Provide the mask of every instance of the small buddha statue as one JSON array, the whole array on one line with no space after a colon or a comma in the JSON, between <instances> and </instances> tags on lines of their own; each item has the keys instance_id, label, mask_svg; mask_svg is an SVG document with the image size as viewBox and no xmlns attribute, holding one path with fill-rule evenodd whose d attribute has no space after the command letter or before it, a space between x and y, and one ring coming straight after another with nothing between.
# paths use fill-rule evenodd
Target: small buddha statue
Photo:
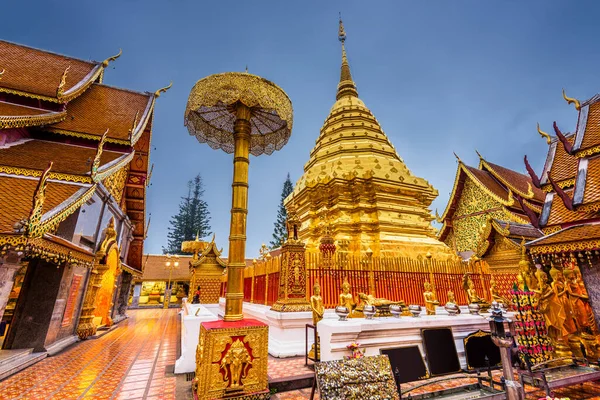
<instances>
[{"instance_id":1,"label":"small buddha statue","mask_svg":"<svg viewBox=\"0 0 600 400\"><path fill-rule=\"evenodd\" d=\"M319 321L323 319L324 311L323 299L320 294L320 286L317 280L314 285L313 290L313 294L310 299L310 304L312 311L312 316L313 324L316 328ZM308 357L314 360L319 359L320 355L320 339L318 336L317 339L316 352L315 349L315 343L313 343L309 352Z\"/></svg>"},{"instance_id":2,"label":"small buddha statue","mask_svg":"<svg viewBox=\"0 0 600 400\"><path fill-rule=\"evenodd\" d=\"M465 274L463 281L463 287L465 288L469 304L477 304L481 307L481 311L485 312L489 308L490 304L484 299L478 296L476 292L474 283L471 278L469 274Z\"/></svg>"},{"instance_id":3,"label":"small buddha statue","mask_svg":"<svg viewBox=\"0 0 600 400\"><path fill-rule=\"evenodd\" d=\"M533 289L537 298L539 311L544 317L549 336L555 345L561 345L566 346L566 344L563 340L564 322L566 318L564 310L554 290L548 283L548 279L547 275L543 270L539 270L536 274L538 285L537 289Z\"/></svg>"},{"instance_id":4,"label":"small buddha statue","mask_svg":"<svg viewBox=\"0 0 600 400\"><path fill-rule=\"evenodd\" d=\"M589 298L586 293L582 293L576 274L573 269L565 269L564 274L567 282L566 286L577 325L581 332L586 331L590 328L590 322L593 321L593 314L591 314L591 309L588 310L589 304Z\"/></svg>"},{"instance_id":5,"label":"small buddha statue","mask_svg":"<svg viewBox=\"0 0 600 400\"><path fill-rule=\"evenodd\" d=\"M312 315L313 325L317 326L318 322L323 319L324 311L323 299L320 294L320 286L318 282L315 282L313 289L313 294L310 298L310 304L312 311Z\"/></svg>"},{"instance_id":6,"label":"small buddha statue","mask_svg":"<svg viewBox=\"0 0 600 400\"><path fill-rule=\"evenodd\" d=\"M455 293L451 290L449 290L447 294L448 298L448 301L445 306L446 310L455 310L456 315L461 313L461 311L455 298Z\"/></svg>"},{"instance_id":7,"label":"small buddha statue","mask_svg":"<svg viewBox=\"0 0 600 400\"><path fill-rule=\"evenodd\" d=\"M440 304L436 297L435 293L432 289L432 284L428 282L425 282L424 285L425 292L423 293L427 315L436 315L436 307Z\"/></svg>"},{"instance_id":8,"label":"small buddha statue","mask_svg":"<svg viewBox=\"0 0 600 400\"><path fill-rule=\"evenodd\" d=\"M350 285L346 279L342 285L342 292L339 297L339 305L347 308L349 313L348 318L352 318L352 314L354 309L355 309L356 305L354 301L353 296L350 291L351 289Z\"/></svg>"},{"instance_id":9,"label":"small buddha statue","mask_svg":"<svg viewBox=\"0 0 600 400\"><path fill-rule=\"evenodd\" d=\"M577 328L575 324L575 315L573 311L572 304L569 298L568 291L563 272L553 266L550 271L550 275L552 278L551 286L555 293L558 300L563 308L565 315L565 320L563 326L563 336L569 335L577 332Z\"/></svg>"},{"instance_id":10,"label":"small buddha statue","mask_svg":"<svg viewBox=\"0 0 600 400\"><path fill-rule=\"evenodd\" d=\"M490 292L492 299L492 301L496 301L497 303L502 304L507 307L510 303L507 299L499 294L499 290L498 290L496 281L492 278L490 281Z\"/></svg>"}]
</instances>

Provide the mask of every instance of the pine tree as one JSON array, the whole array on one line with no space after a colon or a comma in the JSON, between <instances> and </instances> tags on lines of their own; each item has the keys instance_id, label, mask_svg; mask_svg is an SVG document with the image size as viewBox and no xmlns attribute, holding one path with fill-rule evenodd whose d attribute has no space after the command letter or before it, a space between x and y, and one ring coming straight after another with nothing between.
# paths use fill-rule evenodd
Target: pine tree
<instances>
[{"instance_id":1,"label":"pine tree","mask_svg":"<svg viewBox=\"0 0 600 400\"><path fill-rule=\"evenodd\" d=\"M181 245L183 241L195 240L197 234L201 238L208 236L210 233L210 215L207 203L202 199L204 192L201 176L197 175L194 179L188 182L188 192L186 197L182 197L182 200L179 206L179 212L171 218L167 236L168 242L167 247L163 247L163 253L178 254L182 254Z\"/></svg>"},{"instance_id":2,"label":"pine tree","mask_svg":"<svg viewBox=\"0 0 600 400\"><path fill-rule=\"evenodd\" d=\"M287 216L287 212L284 206L284 200L291 194L293 190L293 186L288 172L286 179L284 183L277 215L277 218L274 224L273 240L270 243L271 248L277 248L282 246L287 236L286 222Z\"/></svg>"}]
</instances>

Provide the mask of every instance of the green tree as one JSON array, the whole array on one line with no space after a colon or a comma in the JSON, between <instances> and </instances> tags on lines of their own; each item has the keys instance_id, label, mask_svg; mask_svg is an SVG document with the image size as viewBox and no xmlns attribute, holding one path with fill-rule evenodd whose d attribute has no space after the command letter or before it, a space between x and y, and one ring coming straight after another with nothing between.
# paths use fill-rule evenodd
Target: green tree
<instances>
[{"instance_id":1,"label":"green tree","mask_svg":"<svg viewBox=\"0 0 600 400\"><path fill-rule=\"evenodd\" d=\"M286 224L287 214L286 208L284 206L284 200L292 193L293 189L293 185L290 179L289 172L286 179L284 183L277 215L277 218L274 224L273 240L270 243L271 249L281 247L285 241L287 234Z\"/></svg>"},{"instance_id":2,"label":"green tree","mask_svg":"<svg viewBox=\"0 0 600 400\"><path fill-rule=\"evenodd\" d=\"M181 247L182 242L196 239L196 235L201 238L210 235L210 215L207 203L202 199L204 191L201 177L199 173L196 177L188 182L188 191L187 196L183 197L179 207L179 212L171 218L167 235L168 243L166 247L163 247L163 253L178 254L183 254Z\"/></svg>"}]
</instances>

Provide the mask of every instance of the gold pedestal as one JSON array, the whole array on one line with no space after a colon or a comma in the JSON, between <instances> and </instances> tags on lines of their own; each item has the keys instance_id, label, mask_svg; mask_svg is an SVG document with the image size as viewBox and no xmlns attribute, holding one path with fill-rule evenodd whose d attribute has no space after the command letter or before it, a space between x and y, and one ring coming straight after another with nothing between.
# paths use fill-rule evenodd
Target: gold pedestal
<instances>
[{"instance_id":1,"label":"gold pedestal","mask_svg":"<svg viewBox=\"0 0 600 400\"><path fill-rule=\"evenodd\" d=\"M305 247L302 242L292 239L288 239L281 249L281 266L279 278L279 288L278 299L273 305L271 310L282 312L291 312L312 311L310 304L307 299L306 288L306 279Z\"/></svg>"},{"instance_id":2,"label":"gold pedestal","mask_svg":"<svg viewBox=\"0 0 600 400\"><path fill-rule=\"evenodd\" d=\"M229 399L266 399L270 397L267 378L268 356L268 325L250 318L234 322L217 321L202 323L199 342L196 355L196 376L193 386L194 398L198 400Z\"/></svg>"}]
</instances>

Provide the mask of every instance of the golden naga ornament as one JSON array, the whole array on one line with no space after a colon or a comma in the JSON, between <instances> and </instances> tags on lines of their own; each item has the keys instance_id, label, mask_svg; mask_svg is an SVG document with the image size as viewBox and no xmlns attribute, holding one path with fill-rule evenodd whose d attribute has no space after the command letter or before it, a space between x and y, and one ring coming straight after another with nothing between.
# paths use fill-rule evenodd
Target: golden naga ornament
<instances>
[{"instance_id":1,"label":"golden naga ornament","mask_svg":"<svg viewBox=\"0 0 600 400\"><path fill-rule=\"evenodd\" d=\"M539 123L537 123L537 130L540 135L544 138L545 138L548 145L550 145L552 140L551 136L547 133L541 130L540 127Z\"/></svg>"},{"instance_id":2,"label":"golden naga ornament","mask_svg":"<svg viewBox=\"0 0 600 400\"><path fill-rule=\"evenodd\" d=\"M580 101L574 98L568 97L567 96L564 89L563 88L562 93L563 97L568 104L574 104L575 108L575 109L579 111L581 108L581 106Z\"/></svg>"}]
</instances>

